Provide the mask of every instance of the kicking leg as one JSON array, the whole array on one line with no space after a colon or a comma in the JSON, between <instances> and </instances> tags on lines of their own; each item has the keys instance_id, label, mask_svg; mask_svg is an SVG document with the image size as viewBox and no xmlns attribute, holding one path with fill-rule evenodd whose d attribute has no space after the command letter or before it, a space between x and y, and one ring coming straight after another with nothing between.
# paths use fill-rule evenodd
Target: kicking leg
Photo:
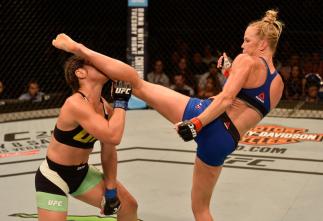
<instances>
[{"instance_id":1,"label":"kicking leg","mask_svg":"<svg viewBox=\"0 0 323 221\"><path fill-rule=\"evenodd\" d=\"M148 103L148 105L152 107L162 115L168 120L173 123L176 123L182 120L183 115L187 104L189 100L189 97L181 94L175 91L160 85L154 84L140 79L140 83L136 84L133 88L133 94Z\"/></svg>"},{"instance_id":2,"label":"kicking leg","mask_svg":"<svg viewBox=\"0 0 323 221\"><path fill-rule=\"evenodd\" d=\"M79 56L87 60L94 66L109 78L115 80L120 80L130 82L134 90L134 95L147 102L152 107L173 123L181 121L187 103L190 98L167 88L156 84L152 84L140 79L135 69L128 65L120 61L96 52L72 40L71 38L64 34L59 34L52 44L57 48L61 49Z\"/></svg>"},{"instance_id":3,"label":"kicking leg","mask_svg":"<svg viewBox=\"0 0 323 221\"><path fill-rule=\"evenodd\" d=\"M210 210L210 202L212 195L213 190L216 183L221 172L222 166L208 166L197 157L196 156L193 175L193 183L191 195L192 203L192 208L194 216L196 221L212 221L213 219Z\"/></svg>"},{"instance_id":4,"label":"kicking leg","mask_svg":"<svg viewBox=\"0 0 323 221\"><path fill-rule=\"evenodd\" d=\"M88 48L82 44L75 41L65 34L59 34L52 42L53 46L57 48L73 54L78 56L84 59L99 70L110 79L114 80L118 80L130 82L133 86L137 83L139 83L139 77L135 69L119 60L112 58L94 51Z\"/></svg>"}]
</instances>

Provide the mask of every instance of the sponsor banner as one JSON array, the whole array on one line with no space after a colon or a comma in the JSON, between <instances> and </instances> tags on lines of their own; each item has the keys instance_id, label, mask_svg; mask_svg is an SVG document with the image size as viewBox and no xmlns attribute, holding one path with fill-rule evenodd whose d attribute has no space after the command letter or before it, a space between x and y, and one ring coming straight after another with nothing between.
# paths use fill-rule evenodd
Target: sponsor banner
<instances>
[{"instance_id":1,"label":"sponsor banner","mask_svg":"<svg viewBox=\"0 0 323 221\"><path fill-rule=\"evenodd\" d=\"M8 157L8 160L16 160L16 158L25 157L29 158L33 156L44 156L46 152L47 147L50 141L53 129L55 125L56 118L50 118L48 119L43 119L13 122L1 124L0 131L0 160L4 160Z\"/></svg>"},{"instance_id":2,"label":"sponsor banner","mask_svg":"<svg viewBox=\"0 0 323 221\"><path fill-rule=\"evenodd\" d=\"M136 69L141 78L143 78L146 71L147 59L147 40L148 34L146 18L146 8L142 7L138 7L134 8L130 7L128 9L128 32L127 55L127 61L130 65Z\"/></svg>"},{"instance_id":3,"label":"sponsor banner","mask_svg":"<svg viewBox=\"0 0 323 221\"><path fill-rule=\"evenodd\" d=\"M45 156L46 151L52 135L55 124L56 118L49 118L51 119L31 120L18 122L2 123L0 130L0 160L7 158L14 161L16 157L31 157L32 155ZM83 134L78 135L83 139L90 139L92 136L86 136ZM99 147L99 142L95 142L95 147Z\"/></svg>"},{"instance_id":4,"label":"sponsor banner","mask_svg":"<svg viewBox=\"0 0 323 221\"><path fill-rule=\"evenodd\" d=\"M258 125L250 130L244 135L240 141L241 144L254 145L273 145L290 144L302 142L323 142L323 133L310 133L309 129L305 128L295 128L283 126L275 125Z\"/></svg>"},{"instance_id":5,"label":"sponsor banner","mask_svg":"<svg viewBox=\"0 0 323 221\"><path fill-rule=\"evenodd\" d=\"M40 153L39 152L39 150L30 150L30 151L14 152L4 153L0 153L0 158L6 158L16 156L28 156L36 154Z\"/></svg>"},{"instance_id":6,"label":"sponsor banner","mask_svg":"<svg viewBox=\"0 0 323 221\"><path fill-rule=\"evenodd\" d=\"M127 55L127 61L131 66L135 68L141 78L144 78L147 70L147 47L148 31L146 17L148 2L148 0L129 0L128 3L129 7L128 8L128 32ZM131 109L137 109L146 108L147 106L145 102L138 98L131 98L132 103Z\"/></svg>"},{"instance_id":7,"label":"sponsor banner","mask_svg":"<svg viewBox=\"0 0 323 221\"><path fill-rule=\"evenodd\" d=\"M318 159L292 158L286 157L264 156L249 155L239 154L233 154L228 156L224 163L224 167L244 169L259 170L271 171L280 172L295 173L304 174L319 175L323 175L323 160Z\"/></svg>"},{"instance_id":8,"label":"sponsor banner","mask_svg":"<svg viewBox=\"0 0 323 221\"><path fill-rule=\"evenodd\" d=\"M46 130L49 125L44 125L43 130L36 130L32 127L33 123L30 122L31 125L29 130L22 130L16 129L5 133L1 133L0 146L0 158L4 158L21 156L25 156L36 155L42 152L45 152L50 141L51 136L52 132L50 129Z\"/></svg>"}]
</instances>

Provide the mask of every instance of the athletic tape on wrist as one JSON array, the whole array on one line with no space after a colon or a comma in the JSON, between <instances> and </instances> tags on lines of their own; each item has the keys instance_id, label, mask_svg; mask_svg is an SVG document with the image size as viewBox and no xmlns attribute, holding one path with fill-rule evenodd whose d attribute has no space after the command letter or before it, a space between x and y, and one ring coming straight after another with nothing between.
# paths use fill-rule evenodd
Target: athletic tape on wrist
<instances>
[{"instance_id":1,"label":"athletic tape on wrist","mask_svg":"<svg viewBox=\"0 0 323 221\"><path fill-rule=\"evenodd\" d=\"M106 189L105 192L105 197L108 198L113 198L117 196L117 189Z\"/></svg>"},{"instance_id":2,"label":"athletic tape on wrist","mask_svg":"<svg viewBox=\"0 0 323 221\"><path fill-rule=\"evenodd\" d=\"M192 118L191 121L195 126L196 131L199 132L202 128L203 126L201 121L196 117L194 118Z\"/></svg>"},{"instance_id":3,"label":"athletic tape on wrist","mask_svg":"<svg viewBox=\"0 0 323 221\"><path fill-rule=\"evenodd\" d=\"M123 108L121 109L127 110L128 108L128 102L127 101L117 100L115 101L114 102L114 108Z\"/></svg>"},{"instance_id":4,"label":"athletic tape on wrist","mask_svg":"<svg viewBox=\"0 0 323 221\"><path fill-rule=\"evenodd\" d=\"M224 70L223 74L227 79L229 77L230 73L230 69L226 69L227 70Z\"/></svg>"}]
</instances>

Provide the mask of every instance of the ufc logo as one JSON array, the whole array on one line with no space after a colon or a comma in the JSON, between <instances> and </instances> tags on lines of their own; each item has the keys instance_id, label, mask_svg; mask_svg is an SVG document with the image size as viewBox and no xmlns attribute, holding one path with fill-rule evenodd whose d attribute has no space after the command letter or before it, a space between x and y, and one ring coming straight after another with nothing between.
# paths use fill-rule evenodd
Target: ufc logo
<instances>
[{"instance_id":1,"label":"ufc logo","mask_svg":"<svg viewBox=\"0 0 323 221\"><path fill-rule=\"evenodd\" d=\"M52 200L48 200L48 205L51 206L62 206L63 202L62 201Z\"/></svg>"},{"instance_id":2,"label":"ufc logo","mask_svg":"<svg viewBox=\"0 0 323 221\"><path fill-rule=\"evenodd\" d=\"M197 133L195 129L193 124L188 124L188 126L190 129L193 137L196 137L197 135Z\"/></svg>"},{"instance_id":3,"label":"ufc logo","mask_svg":"<svg viewBox=\"0 0 323 221\"><path fill-rule=\"evenodd\" d=\"M132 88L116 88L115 93L122 94L129 94L131 89Z\"/></svg>"}]
</instances>

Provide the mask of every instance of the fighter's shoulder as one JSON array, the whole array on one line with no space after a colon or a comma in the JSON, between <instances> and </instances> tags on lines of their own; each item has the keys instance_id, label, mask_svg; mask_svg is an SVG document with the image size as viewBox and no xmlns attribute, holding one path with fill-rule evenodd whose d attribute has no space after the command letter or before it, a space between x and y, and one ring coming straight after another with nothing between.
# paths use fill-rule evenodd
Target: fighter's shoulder
<instances>
[{"instance_id":1,"label":"fighter's shoulder","mask_svg":"<svg viewBox=\"0 0 323 221\"><path fill-rule=\"evenodd\" d=\"M89 106L89 103L85 98L78 94L74 94L70 96L69 96L65 101L61 109L61 111L67 111L72 113L76 113L80 111L81 110L85 110L83 109L87 107L85 106Z\"/></svg>"},{"instance_id":2,"label":"fighter's shoulder","mask_svg":"<svg viewBox=\"0 0 323 221\"><path fill-rule=\"evenodd\" d=\"M66 124L66 122L73 122L73 123L77 122L76 118L77 119L79 115L79 111L83 109L84 108L80 108L80 103L78 100L77 96L73 95L71 95L71 96L67 98L62 106L61 106L59 115L59 119L65 119L63 120Z\"/></svg>"},{"instance_id":3,"label":"fighter's shoulder","mask_svg":"<svg viewBox=\"0 0 323 221\"><path fill-rule=\"evenodd\" d=\"M253 66L258 64L258 59L257 61L256 57L248 55L249 54L240 54L238 55L237 55L233 62L234 63L241 65L249 65Z\"/></svg>"},{"instance_id":4,"label":"fighter's shoulder","mask_svg":"<svg viewBox=\"0 0 323 221\"><path fill-rule=\"evenodd\" d=\"M284 82L280 74L277 72L275 79L279 84L281 87L284 87Z\"/></svg>"},{"instance_id":5,"label":"fighter's shoulder","mask_svg":"<svg viewBox=\"0 0 323 221\"><path fill-rule=\"evenodd\" d=\"M70 105L74 106L75 105L79 105L81 101L82 102L86 100L86 98L82 97L80 94L76 93L73 94L66 99L64 105Z\"/></svg>"}]
</instances>

